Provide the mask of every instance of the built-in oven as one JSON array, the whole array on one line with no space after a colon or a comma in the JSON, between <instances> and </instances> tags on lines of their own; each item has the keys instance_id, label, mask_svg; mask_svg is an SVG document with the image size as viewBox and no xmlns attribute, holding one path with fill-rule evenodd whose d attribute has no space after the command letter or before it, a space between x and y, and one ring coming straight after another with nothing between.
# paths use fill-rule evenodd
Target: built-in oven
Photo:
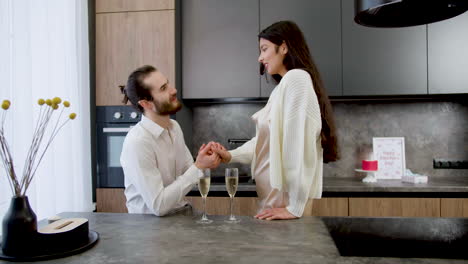
<instances>
[{"instance_id":1,"label":"built-in oven","mask_svg":"<svg viewBox=\"0 0 468 264\"><path fill-rule=\"evenodd\" d=\"M124 140L129 130L137 123L141 120L141 114L131 106L99 106L96 108L97 136L97 140L96 144L97 148L97 188L124 188L124 177L123 170L120 163L120 157Z\"/></svg>"}]
</instances>

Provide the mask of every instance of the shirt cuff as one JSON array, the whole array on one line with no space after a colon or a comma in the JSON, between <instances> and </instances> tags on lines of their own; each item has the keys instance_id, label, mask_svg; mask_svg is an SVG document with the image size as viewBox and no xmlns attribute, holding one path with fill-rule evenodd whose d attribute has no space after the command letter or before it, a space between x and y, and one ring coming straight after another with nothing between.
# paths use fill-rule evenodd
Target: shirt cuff
<instances>
[{"instance_id":1,"label":"shirt cuff","mask_svg":"<svg viewBox=\"0 0 468 264\"><path fill-rule=\"evenodd\" d=\"M199 178L201 178L203 175L203 171L197 167L193 164L187 169L187 170L184 174L186 175L188 180L192 183L197 183Z\"/></svg>"},{"instance_id":2,"label":"shirt cuff","mask_svg":"<svg viewBox=\"0 0 468 264\"><path fill-rule=\"evenodd\" d=\"M230 163L236 163L240 162L239 160L239 156L241 156L241 152L240 154L238 150L230 150L232 151L227 151L231 154L231 158L229 162Z\"/></svg>"},{"instance_id":3,"label":"shirt cuff","mask_svg":"<svg viewBox=\"0 0 468 264\"><path fill-rule=\"evenodd\" d=\"M306 199L306 201L303 205L301 202L297 201L296 204L287 206L286 209L288 211L292 214L297 217L302 217L307 201Z\"/></svg>"}]
</instances>

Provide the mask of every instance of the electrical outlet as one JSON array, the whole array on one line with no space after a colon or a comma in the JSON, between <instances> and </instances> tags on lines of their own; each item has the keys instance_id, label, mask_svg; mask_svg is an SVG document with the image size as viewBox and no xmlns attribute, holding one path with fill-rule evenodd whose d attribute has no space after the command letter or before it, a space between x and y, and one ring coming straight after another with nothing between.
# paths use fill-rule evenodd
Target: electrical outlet
<instances>
[{"instance_id":1,"label":"electrical outlet","mask_svg":"<svg viewBox=\"0 0 468 264\"><path fill-rule=\"evenodd\" d=\"M468 169L468 160L458 160L438 159L434 159L433 162L433 168L436 169Z\"/></svg>"}]
</instances>

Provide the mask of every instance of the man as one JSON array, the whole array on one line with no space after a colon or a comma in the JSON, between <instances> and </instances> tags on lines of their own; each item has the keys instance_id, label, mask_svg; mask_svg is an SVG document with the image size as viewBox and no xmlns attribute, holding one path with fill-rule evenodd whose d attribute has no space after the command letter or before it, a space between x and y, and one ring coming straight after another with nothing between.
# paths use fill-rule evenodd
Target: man
<instances>
[{"instance_id":1,"label":"man","mask_svg":"<svg viewBox=\"0 0 468 264\"><path fill-rule=\"evenodd\" d=\"M181 104L176 98L177 91L169 82L163 74L151 66L147 65L137 69L129 76L127 84L124 90L125 96L124 103L130 101L134 107L143 113L141 121L130 130L125 139L120 160L124 171L126 203L129 213L137 213L154 214L158 216L162 216L183 208L187 203L184 199L185 195L189 192L202 174L202 169L218 167L220 160L219 156L211 152L211 143L201 148L195 162L185 144L182 131L178 123L170 118L170 115L175 113L181 109Z\"/></svg>"}]
</instances>

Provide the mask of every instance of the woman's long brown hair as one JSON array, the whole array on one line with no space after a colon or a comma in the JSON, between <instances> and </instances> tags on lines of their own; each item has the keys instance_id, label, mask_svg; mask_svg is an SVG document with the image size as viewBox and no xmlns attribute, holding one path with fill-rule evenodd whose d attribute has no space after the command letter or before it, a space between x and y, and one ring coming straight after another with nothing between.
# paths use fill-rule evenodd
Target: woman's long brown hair
<instances>
[{"instance_id":1,"label":"woman's long brown hair","mask_svg":"<svg viewBox=\"0 0 468 264\"><path fill-rule=\"evenodd\" d=\"M287 45L288 51L283 61L284 65L288 71L292 69L302 69L306 71L310 74L315 92L319 103L322 121L321 140L323 151L323 159L324 163L336 161L339 159L339 153L337 141L337 136L332 107L326 92L319 72L313 60L303 34L297 25L291 21L281 21L273 24L261 31L258 37L268 40L279 47L283 42ZM282 77L277 73L271 76L278 84ZM265 71L264 65L260 62L260 74L263 75Z\"/></svg>"}]
</instances>

